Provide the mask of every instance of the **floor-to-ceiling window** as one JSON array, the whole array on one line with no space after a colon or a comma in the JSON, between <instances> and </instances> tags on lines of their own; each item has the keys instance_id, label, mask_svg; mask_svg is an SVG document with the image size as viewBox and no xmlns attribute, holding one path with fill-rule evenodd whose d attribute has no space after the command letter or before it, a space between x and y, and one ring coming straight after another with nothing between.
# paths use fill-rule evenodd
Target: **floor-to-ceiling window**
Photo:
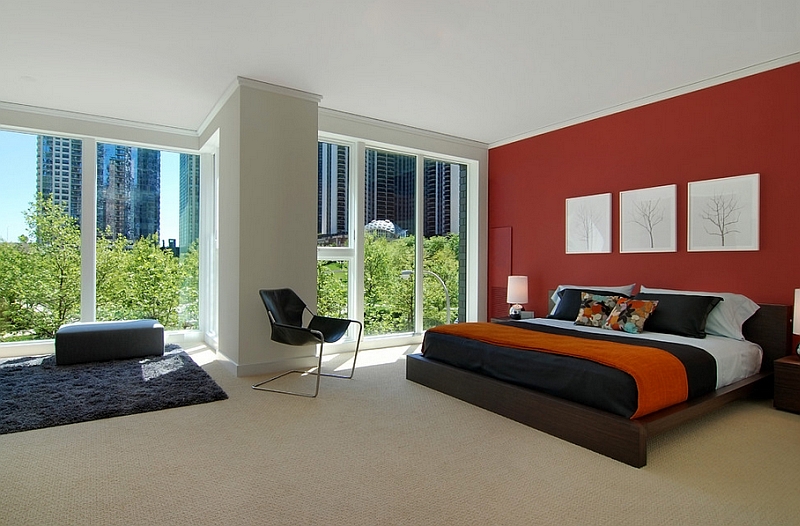
<instances>
[{"instance_id":1,"label":"floor-to-ceiling window","mask_svg":"<svg viewBox=\"0 0 800 526\"><path fill-rule=\"evenodd\" d=\"M96 255L97 319L102 320L156 318L168 329L197 329L198 322L199 156L115 144L97 143L97 241Z\"/></svg>"},{"instance_id":2,"label":"floor-to-ceiling window","mask_svg":"<svg viewBox=\"0 0 800 526\"><path fill-rule=\"evenodd\" d=\"M467 165L458 163L424 158L423 205L423 303L423 330L441 324L466 320L464 292L466 285L466 199Z\"/></svg>"},{"instance_id":3,"label":"floor-to-ceiling window","mask_svg":"<svg viewBox=\"0 0 800 526\"><path fill-rule=\"evenodd\" d=\"M352 310L352 291L350 286L353 282L353 263L355 255L350 226L353 222L353 213L351 185L353 180L351 168L352 145L320 140L318 144L318 215L317 240L318 250L317 273L317 312L321 315L336 317L354 317Z\"/></svg>"},{"instance_id":4,"label":"floor-to-ceiling window","mask_svg":"<svg viewBox=\"0 0 800 526\"><path fill-rule=\"evenodd\" d=\"M417 229L416 212L416 156L368 148L365 153L364 200L364 268L363 272L364 292L363 298L365 334L369 336L413 332L415 316L414 290L409 281L404 279L406 271L413 273L415 265L415 245Z\"/></svg>"},{"instance_id":5,"label":"floor-to-ceiling window","mask_svg":"<svg viewBox=\"0 0 800 526\"><path fill-rule=\"evenodd\" d=\"M350 144L321 140L319 144L318 214L318 308L322 313L341 316L362 313L367 337L415 334L432 326L465 320L466 258L466 201L467 165L398 149L377 148L356 140ZM349 225L361 224L355 233Z\"/></svg>"},{"instance_id":6,"label":"floor-to-ceiling window","mask_svg":"<svg viewBox=\"0 0 800 526\"><path fill-rule=\"evenodd\" d=\"M0 341L37 340L51 338L60 325L75 321L144 318L156 318L168 329L194 329L198 327L199 156L63 137L0 131L0 218ZM94 260L95 280L86 281L86 262ZM96 182L84 172L96 163ZM88 304L82 292L95 293ZM96 216L96 228L88 221Z\"/></svg>"}]
</instances>

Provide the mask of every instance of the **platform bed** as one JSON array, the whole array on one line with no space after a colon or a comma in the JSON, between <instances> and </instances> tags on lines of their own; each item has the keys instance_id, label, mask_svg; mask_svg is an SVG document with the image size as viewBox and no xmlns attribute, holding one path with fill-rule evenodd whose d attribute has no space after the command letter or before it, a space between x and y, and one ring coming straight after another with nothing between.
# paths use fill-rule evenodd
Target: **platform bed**
<instances>
[{"instance_id":1,"label":"platform bed","mask_svg":"<svg viewBox=\"0 0 800 526\"><path fill-rule=\"evenodd\" d=\"M687 421L706 414L729 402L759 393L769 397L772 387L772 369L774 360L788 354L791 348L790 307L783 305L761 305L760 309L743 327L747 339L760 345L764 352L761 371L757 374L698 398L672 406L637 419L630 419L498 380L493 378L445 364L416 354L407 356L405 378L431 388L635 467L643 467L647 460L647 440Z\"/></svg>"}]
</instances>

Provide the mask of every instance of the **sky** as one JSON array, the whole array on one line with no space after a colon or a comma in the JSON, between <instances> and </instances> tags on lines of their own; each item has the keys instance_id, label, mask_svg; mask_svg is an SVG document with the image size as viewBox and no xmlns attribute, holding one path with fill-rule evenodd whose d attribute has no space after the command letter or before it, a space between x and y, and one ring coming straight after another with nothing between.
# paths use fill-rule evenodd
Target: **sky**
<instances>
[{"instance_id":1,"label":"sky","mask_svg":"<svg viewBox=\"0 0 800 526\"><path fill-rule=\"evenodd\" d=\"M19 236L27 233L23 213L35 198L36 188L36 135L0 130L0 240L16 240ZM160 238L165 244L168 239L178 239L179 227L179 153L161 151L161 206L160 217L161 227Z\"/></svg>"}]
</instances>

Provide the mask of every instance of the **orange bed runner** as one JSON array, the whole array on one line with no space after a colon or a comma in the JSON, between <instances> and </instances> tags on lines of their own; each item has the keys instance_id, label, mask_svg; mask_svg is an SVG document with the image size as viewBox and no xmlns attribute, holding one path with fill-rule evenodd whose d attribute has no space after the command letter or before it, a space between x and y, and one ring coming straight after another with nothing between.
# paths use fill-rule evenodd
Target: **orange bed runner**
<instances>
[{"instance_id":1,"label":"orange bed runner","mask_svg":"<svg viewBox=\"0 0 800 526\"><path fill-rule=\"evenodd\" d=\"M551 334L491 323L472 322L438 326L427 331L468 338L499 346L550 353L586 359L621 370L633 377L637 386L638 396L638 410L630 417L634 419L687 400L688 396L688 382L685 369L681 361L670 353L656 348L569 336Z\"/></svg>"}]
</instances>

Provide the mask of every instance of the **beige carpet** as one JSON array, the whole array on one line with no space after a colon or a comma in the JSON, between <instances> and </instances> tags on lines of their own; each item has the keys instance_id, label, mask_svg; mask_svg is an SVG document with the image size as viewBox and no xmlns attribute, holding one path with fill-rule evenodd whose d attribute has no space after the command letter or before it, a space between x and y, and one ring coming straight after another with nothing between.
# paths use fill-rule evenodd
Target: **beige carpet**
<instances>
[{"instance_id":1,"label":"beige carpet","mask_svg":"<svg viewBox=\"0 0 800 526\"><path fill-rule=\"evenodd\" d=\"M231 398L220 402L0 436L0 524L18 525L227 524L377 525L384 524L589 524L593 525L648 524L799 524L800 516L800 416L773 410L769 402L738 402L655 440L650 446L648 467L637 470L405 380L403 350L366 351L353 380L323 378L319 398L308 399L250 390L254 378L235 378L214 361L204 366Z\"/></svg>"}]
</instances>

